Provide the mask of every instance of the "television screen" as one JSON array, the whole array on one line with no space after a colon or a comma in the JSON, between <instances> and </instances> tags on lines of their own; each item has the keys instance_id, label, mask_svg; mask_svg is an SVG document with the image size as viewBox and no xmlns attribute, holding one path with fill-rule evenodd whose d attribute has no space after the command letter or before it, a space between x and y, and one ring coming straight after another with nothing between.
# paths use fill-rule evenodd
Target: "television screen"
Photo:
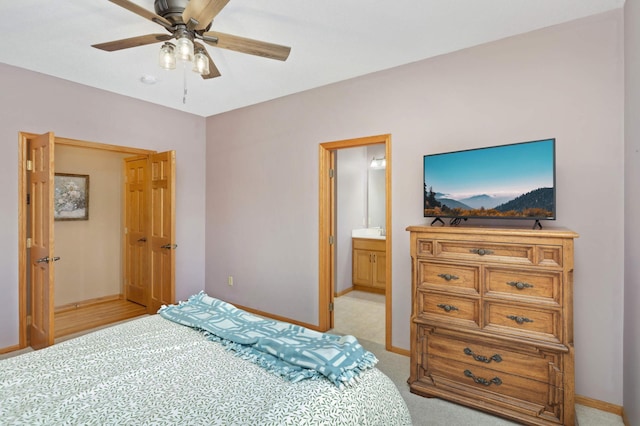
<instances>
[{"instance_id":1,"label":"television screen","mask_svg":"<svg viewBox=\"0 0 640 426\"><path fill-rule=\"evenodd\" d=\"M555 139L542 140L430 155L424 155L424 216L442 218L496 218L519 219L555 219L556 214L555 193Z\"/></svg>"}]
</instances>

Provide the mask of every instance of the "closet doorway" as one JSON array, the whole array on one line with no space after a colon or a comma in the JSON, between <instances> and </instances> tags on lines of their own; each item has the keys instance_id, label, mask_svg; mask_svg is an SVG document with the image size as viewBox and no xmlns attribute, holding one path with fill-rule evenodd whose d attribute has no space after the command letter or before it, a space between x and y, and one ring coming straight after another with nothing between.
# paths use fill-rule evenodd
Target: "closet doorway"
<instances>
[{"instance_id":1,"label":"closet doorway","mask_svg":"<svg viewBox=\"0 0 640 426\"><path fill-rule=\"evenodd\" d=\"M150 255L149 265L141 268L147 276L148 282L161 284L162 295L172 304L174 295L174 195L175 155L173 151L158 154L153 151L56 137L51 133L42 135L20 132L19 137L19 331L19 347L23 348L29 345L37 349L53 344L55 338L68 331L69 320L82 321L75 329L107 324L110 318L117 320L151 311L158 302L132 308L126 293L128 250L126 243L126 219L131 217L131 200L127 198L125 158L133 156L149 158L149 179L156 178L155 185L149 184L149 208L140 220L148 224L149 239L152 243L164 241L162 256ZM59 194L55 196L54 171L67 172L81 169L88 173L86 193L93 211L87 207L88 220L69 222L55 222L59 234L54 239L54 199L60 201ZM70 294L64 285L55 286L56 278L62 283L73 281L74 261L87 262L86 253L93 253L93 259L113 259L108 273L116 278L115 294L87 299L80 289ZM77 272L86 275L81 282L98 281L100 263L77 266ZM159 203L162 211L153 215L150 209ZM109 207L110 215L104 215L105 205L115 205L116 209ZM158 289L149 288L149 296L159 293ZM164 163L154 163L154 156L160 156ZM114 234L109 245L106 240L108 234ZM100 228L108 228L108 232L100 234ZM54 157L57 150L59 158L57 163ZM78 301L65 304L65 299ZM62 218L59 208L56 215ZM90 185L92 174L94 185Z\"/></svg>"},{"instance_id":2,"label":"closet doorway","mask_svg":"<svg viewBox=\"0 0 640 426\"><path fill-rule=\"evenodd\" d=\"M391 137L389 134L324 143L320 144L319 161L319 203L320 207L319 240L319 324L320 330L328 330L334 327L334 311L338 269L336 242L340 239L341 243L339 247L340 251L351 250L350 241L350 235L338 235L336 180L340 178L336 160L339 151L351 148L363 147L382 146L386 165L384 172L384 224L372 224L367 220L364 226L369 227L374 225L383 229L386 234L384 241L385 252L386 256L380 256L385 283L384 296L385 304L384 311L385 345L387 350L391 350L391 303L392 299L391 264L391 246Z\"/></svg>"}]
</instances>

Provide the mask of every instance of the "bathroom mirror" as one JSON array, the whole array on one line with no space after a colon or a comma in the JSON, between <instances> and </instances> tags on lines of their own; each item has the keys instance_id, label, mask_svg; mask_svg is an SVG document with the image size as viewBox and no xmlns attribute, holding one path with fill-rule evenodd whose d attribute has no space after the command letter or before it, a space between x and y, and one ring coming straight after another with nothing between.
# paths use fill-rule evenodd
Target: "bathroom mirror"
<instances>
[{"instance_id":1,"label":"bathroom mirror","mask_svg":"<svg viewBox=\"0 0 640 426\"><path fill-rule=\"evenodd\" d=\"M379 227L384 230L386 222L386 217L385 200L386 196L385 189L386 164L385 153L385 144L367 146L367 156L371 162L368 163L367 182L367 228Z\"/></svg>"}]
</instances>

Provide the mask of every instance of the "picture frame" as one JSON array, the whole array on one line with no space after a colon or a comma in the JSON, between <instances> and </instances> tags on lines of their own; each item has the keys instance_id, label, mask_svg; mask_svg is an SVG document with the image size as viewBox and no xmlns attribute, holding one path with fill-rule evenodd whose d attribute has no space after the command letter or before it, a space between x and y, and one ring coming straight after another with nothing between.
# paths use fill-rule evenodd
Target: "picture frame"
<instances>
[{"instance_id":1,"label":"picture frame","mask_svg":"<svg viewBox=\"0 0 640 426\"><path fill-rule=\"evenodd\" d=\"M54 182L54 220L61 221L89 220L89 175L62 173L55 173Z\"/></svg>"}]
</instances>

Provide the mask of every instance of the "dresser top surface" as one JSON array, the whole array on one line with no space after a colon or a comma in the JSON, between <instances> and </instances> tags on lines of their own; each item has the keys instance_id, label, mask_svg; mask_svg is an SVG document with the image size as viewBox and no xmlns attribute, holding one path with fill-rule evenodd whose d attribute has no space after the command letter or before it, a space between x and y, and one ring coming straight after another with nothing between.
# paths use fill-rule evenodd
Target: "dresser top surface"
<instances>
[{"instance_id":1,"label":"dresser top surface","mask_svg":"<svg viewBox=\"0 0 640 426\"><path fill-rule=\"evenodd\" d=\"M489 235L512 236L541 237L568 238L577 238L580 236L575 232L565 228L552 228L534 229L521 227L507 227L489 226L485 227L479 226L441 226L415 225L406 227L406 231L430 234L450 235L463 234L478 234Z\"/></svg>"}]
</instances>

